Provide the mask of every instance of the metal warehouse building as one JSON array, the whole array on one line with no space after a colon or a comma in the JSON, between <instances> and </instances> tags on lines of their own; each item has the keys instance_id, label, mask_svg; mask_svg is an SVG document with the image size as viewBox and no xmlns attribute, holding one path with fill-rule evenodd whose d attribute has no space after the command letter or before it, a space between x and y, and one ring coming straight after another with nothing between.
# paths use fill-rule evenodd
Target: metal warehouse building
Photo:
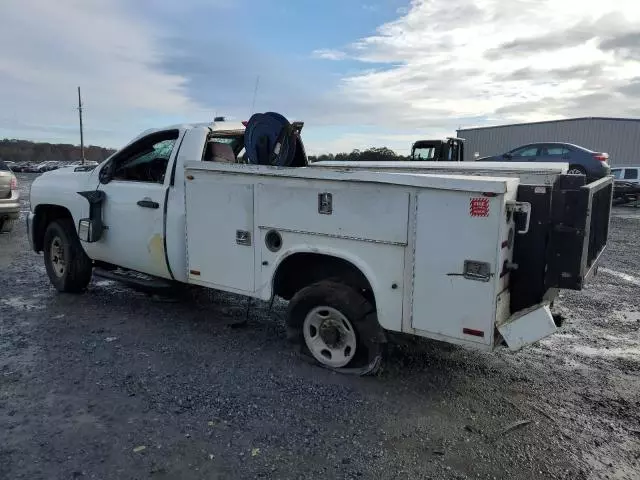
<instances>
[{"instance_id":1,"label":"metal warehouse building","mask_svg":"<svg viewBox=\"0 0 640 480\"><path fill-rule=\"evenodd\" d=\"M609 118L603 117L588 117L571 119L475 128L457 130L457 136L465 139L465 160L473 160L476 151L481 157L500 154L529 143L550 142L565 142L575 144L596 151L609 153L610 158L609 163L613 166L640 164L640 119Z\"/></svg>"}]
</instances>

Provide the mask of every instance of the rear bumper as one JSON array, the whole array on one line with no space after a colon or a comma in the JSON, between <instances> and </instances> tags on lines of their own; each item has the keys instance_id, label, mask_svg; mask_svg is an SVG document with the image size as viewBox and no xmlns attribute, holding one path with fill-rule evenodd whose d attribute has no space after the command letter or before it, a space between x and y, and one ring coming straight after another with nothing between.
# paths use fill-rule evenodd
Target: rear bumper
<instances>
[{"instance_id":1,"label":"rear bumper","mask_svg":"<svg viewBox=\"0 0 640 480\"><path fill-rule=\"evenodd\" d=\"M14 220L19 218L20 210L20 204L16 197L15 201L14 199L0 200L0 219L7 219Z\"/></svg>"},{"instance_id":2,"label":"rear bumper","mask_svg":"<svg viewBox=\"0 0 640 480\"><path fill-rule=\"evenodd\" d=\"M609 164L598 162L599 163L592 168L588 168L586 175L587 183L591 183L595 181L599 180L610 175L611 175L611 168Z\"/></svg>"}]
</instances>

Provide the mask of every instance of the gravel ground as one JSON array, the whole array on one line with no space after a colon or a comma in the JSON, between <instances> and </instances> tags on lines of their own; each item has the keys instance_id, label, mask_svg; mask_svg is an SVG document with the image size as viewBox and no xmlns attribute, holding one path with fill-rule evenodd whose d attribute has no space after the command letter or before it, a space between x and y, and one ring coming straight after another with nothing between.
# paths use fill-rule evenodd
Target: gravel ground
<instances>
[{"instance_id":1,"label":"gravel ground","mask_svg":"<svg viewBox=\"0 0 640 480\"><path fill-rule=\"evenodd\" d=\"M41 257L29 251L23 220L10 235L0 235L0 479L178 479L311 478L362 479L546 479L639 479L640 464L640 235L640 209L616 208L609 245L599 273L583 292L565 292L557 304L567 321L558 334L520 352L486 354L431 341L394 347L379 378L362 378L337 375L294 358L286 343L283 324L284 304L253 306L247 328L233 328L233 322L245 315L246 299L220 293L201 294L181 303L162 302L109 281L94 279L87 293L77 296L56 294L48 282ZM29 175L19 177L27 211Z\"/></svg>"}]
</instances>

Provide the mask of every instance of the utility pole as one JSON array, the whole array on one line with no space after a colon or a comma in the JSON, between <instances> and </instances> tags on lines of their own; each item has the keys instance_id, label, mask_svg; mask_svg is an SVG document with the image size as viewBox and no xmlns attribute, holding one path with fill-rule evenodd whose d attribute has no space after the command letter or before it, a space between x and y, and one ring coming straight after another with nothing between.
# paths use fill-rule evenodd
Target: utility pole
<instances>
[{"instance_id":1,"label":"utility pole","mask_svg":"<svg viewBox=\"0 0 640 480\"><path fill-rule=\"evenodd\" d=\"M81 160L83 166L85 162L84 148L83 129L82 107L81 93L79 85L78 87L78 105L79 117L80 133L81 155Z\"/></svg>"}]
</instances>

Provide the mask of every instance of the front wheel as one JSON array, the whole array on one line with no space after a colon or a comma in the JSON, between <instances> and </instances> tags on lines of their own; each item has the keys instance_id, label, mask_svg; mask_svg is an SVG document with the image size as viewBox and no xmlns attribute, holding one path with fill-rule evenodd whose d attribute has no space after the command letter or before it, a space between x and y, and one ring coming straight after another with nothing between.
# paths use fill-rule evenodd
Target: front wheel
<instances>
[{"instance_id":1,"label":"front wheel","mask_svg":"<svg viewBox=\"0 0 640 480\"><path fill-rule=\"evenodd\" d=\"M86 288L91 279L93 266L91 261L84 251L79 239L72 219L65 219L55 220L49 224L45 232L43 253L45 262L45 267L50 280L56 289L61 292L78 293Z\"/></svg>"},{"instance_id":2,"label":"front wheel","mask_svg":"<svg viewBox=\"0 0 640 480\"><path fill-rule=\"evenodd\" d=\"M377 320L374 305L359 292L347 285L328 281L321 281L302 289L294 296L289 305L287 323L291 339L302 346L303 350L323 366L347 373L357 373L361 374L374 373L380 364L384 334Z\"/></svg>"}]
</instances>

